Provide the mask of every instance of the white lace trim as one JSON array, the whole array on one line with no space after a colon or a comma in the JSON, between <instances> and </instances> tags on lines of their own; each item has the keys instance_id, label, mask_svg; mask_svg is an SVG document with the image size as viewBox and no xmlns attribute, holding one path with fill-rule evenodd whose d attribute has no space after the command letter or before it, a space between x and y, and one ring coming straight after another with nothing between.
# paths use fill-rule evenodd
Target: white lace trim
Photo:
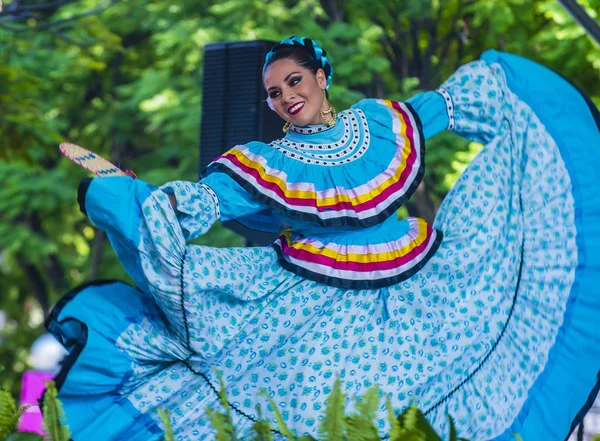
<instances>
[{"instance_id":1,"label":"white lace trim","mask_svg":"<svg viewBox=\"0 0 600 441\"><path fill-rule=\"evenodd\" d=\"M344 126L344 133L338 141L331 143L326 143L294 142L284 138L270 143L270 145L290 158L309 164L327 166L335 166L351 162L361 157L367 150L370 144L371 137L366 117L363 111L359 109L352 109L352 111L348 111L341 113L338 117ZM361 140L361 133L363 136Z\"/></svg>"},{"instance_id":2,"label":"white lace trim","mask_svg":"<svg viewBox=\"0 0 600 441\"><path fill-rule=\"evenodd\" d=\"M448 91L444 88L440 88L436 90L444 99L446 107L446 111L448 116L448 120L449 120L447 129L452 131L455 126L455 119L452 99Z\"/></svg>"},{"instance_id":3,"label":"white lace trim","mask_svg":"<svg viewBox=\"0 0 600 441\"><path fill-rule=\"evenodd\" d=\"M220 208L220 203L217 195L211 187L203 183L199 183L199 186L203 187L212 198L213 198L214 202L216 219L220 219L221 215Z\"/></svg>"}]
</instances>

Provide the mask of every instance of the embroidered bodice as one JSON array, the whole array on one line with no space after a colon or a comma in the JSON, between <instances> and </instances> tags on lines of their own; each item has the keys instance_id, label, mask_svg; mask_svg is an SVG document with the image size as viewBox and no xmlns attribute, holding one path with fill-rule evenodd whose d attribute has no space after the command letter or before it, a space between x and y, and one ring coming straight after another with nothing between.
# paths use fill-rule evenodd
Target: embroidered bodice
<instances>
[{"instance_id":1,"label":"embroidered bodice","mask_svg":"<svg viewBox=\"0 0 600 441\"><path fill-rule=\"evenodd\" d=\"M373 288L395 284L415 273L437 249L443 237L420 218L398 219L395 213L413 193L421 181L424 170L424 136L419 116L410 104L384 100L367 99L340 113L336 124L330 127L323 125L292 128L285 137L269 144L253 142L233 148L212 162L205 172L202 182L214 189L221 204L234 187L247 194L244 200L249 203L248 195L259 204L250 214L239 213L234 218L248 227L264 231L285 230L274 244L283 266L293 272L329 285L352 288Z\"/></svg>"}]
</instances>

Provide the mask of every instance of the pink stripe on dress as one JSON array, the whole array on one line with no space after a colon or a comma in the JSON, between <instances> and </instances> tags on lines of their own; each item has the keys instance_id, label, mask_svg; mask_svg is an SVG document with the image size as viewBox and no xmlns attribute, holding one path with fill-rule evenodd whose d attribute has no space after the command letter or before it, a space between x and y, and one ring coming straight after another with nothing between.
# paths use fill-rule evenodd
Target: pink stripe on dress
<instances>
[{"instance_id":1,"label":"pink stripe on dress","mask_svg":"<svg viewBox=\"0 0 600 441\"><path fill-rule=\"evenodd\" d=\"M364 263L354 262L345 262L304 250L300 250L290 247L285 239L280 238L279 241L283 253L299 260L316 263L322 265L341 270L345 270L361 272L378 271L388 270L401 267L412 261L418 261L418 257L427 249L429 243L435 235L429 234L427 238L419 245L403 256L382 262L368 262Z\"/></svg>"},{"instance_id":2,"label":"pink stripe on dress","mask_svg":"<svg viewBox=\"0 0 600 441\"><path fill-rule=\"evenodd\" d=\"M411 173L417 157L416 150L412 147L406 161L406 165L397 181L374 197L360 204L354 205L350 202L341 201L331 205L322 206L317 206L317 200L313 198L309 199L295 198L286 197L284 190L279 185L267 181L263 179L255 168L249 167L239 161L235 155L231 154L226 154L221 157L227 159L245 173L253 177L261 186L274 192L289 205L294 206L302 206L315 208L319 211L326 211L335 210L340 211L345 209L357 212L360 212L375 208L394 194L401 191ZM349 197L353 197L350 192L345 192Z\"/></svg>"}]
</instances>

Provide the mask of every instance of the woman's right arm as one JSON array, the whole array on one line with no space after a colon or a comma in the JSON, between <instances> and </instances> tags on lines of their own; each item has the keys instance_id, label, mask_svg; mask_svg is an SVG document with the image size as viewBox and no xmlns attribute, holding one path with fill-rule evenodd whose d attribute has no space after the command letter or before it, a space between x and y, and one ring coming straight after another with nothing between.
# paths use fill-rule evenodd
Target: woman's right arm
<instances>
[{"instance_id":1,"label":"woman's right arm","mask_svg":"<svg viewBox=\"0 0 600 441\"><path fill-rule=\"evenodd\" d=\"M186 242L208 231L216 220L229 218L237 213L252 217L251 213L263 210L263 206L253 201L251 197L233 193L238 190L233 186L230 193L223 185L219 189L219 195L206 183L176 181L157 187L130 177L102 177L82 182L78 194L78 200L83 210L94 225L105 232L119 259L130 276L141 290L152 294L171 322L182 329L180 304L181 286L185 265L191 261L185 257L188 250Z\"/></svg>"},{"instance_id":2,"label":"woman's right arm","mask_svg":"<svg viewBox=\"0 0 600 441\"><path fill-rule=\"evenodd\" d=\"M220 220L224 222L241 218L251 221L254 215L269 208L263 204L257 201L229 176L223 173L213 173L198 182L174 181L163 185L159 188L167 194L170 202L174 210L186 240L192 240L207 232L216 221ZM277 232L280 225L272 225L272 231Z\"/></svg>"}]
</instances>

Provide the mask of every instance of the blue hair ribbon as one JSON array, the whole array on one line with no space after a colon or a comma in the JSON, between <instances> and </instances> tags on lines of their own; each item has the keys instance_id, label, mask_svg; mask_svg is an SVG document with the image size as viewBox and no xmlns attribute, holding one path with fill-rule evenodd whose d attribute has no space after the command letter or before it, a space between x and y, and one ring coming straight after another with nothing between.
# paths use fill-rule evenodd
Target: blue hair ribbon
<instances>
[{"instance_id":1,"label":"blue hair ribbon","mask_svg":"<svg viewBox=\"0 0 600 441\"><path fill-rule=\"evenodd\" d=\"M325 71L327 76L326 81L326 90L328 89L333 76L333 68L329 59L326 55L325 52L316 41L305 37L293 36L283 40L278 44L273 47L265 57L265 65L267 65L274 54L277 50L281 49L281 46L302 47L308 51L310 55L314 57L315 60L319 62L321 68ZM306 42L310 41L312 48L308 48ZM327 69L330 72L327 74Z\"/></svg>"}]
</instances>

